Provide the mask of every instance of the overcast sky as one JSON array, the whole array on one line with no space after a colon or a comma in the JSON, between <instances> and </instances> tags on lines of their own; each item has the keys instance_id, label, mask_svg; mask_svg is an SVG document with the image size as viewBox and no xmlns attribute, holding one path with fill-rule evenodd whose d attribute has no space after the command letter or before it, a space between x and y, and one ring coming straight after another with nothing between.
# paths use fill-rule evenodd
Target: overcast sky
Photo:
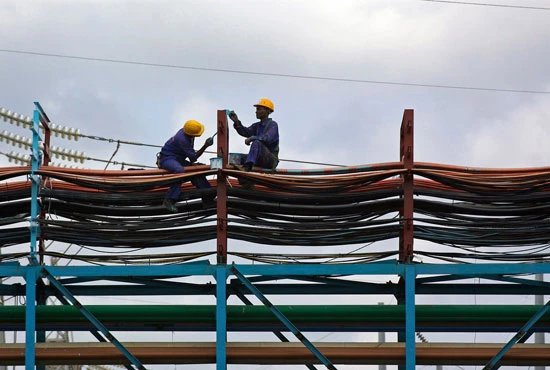
<instances>
[{"instance_id":1,"label":"overcast sky","mask_svg":"<svg viewBox=\"0 0 550 370\"><path fill-rule=\"evenodd\" d=\"M415 161L486 167L518 167L547 166L550 155L550 38L550 1L542 0L483 1L493 3L546 9L468 5L445 2L410 0L216 1L212 0L176 1L47 1L1 0L0 11L0 107L32 117L33 102L38 100L54 123L80 129L84 134L143 143L161 145L190 118L205 123L207 136L215 133L217 109L234 109L245 124L255 122L254 105L262 96L273 100L276 109L271 117L279 123L281 159L351 165L397 161L399 152L399 130L404 109L415 109ZM109 160L117 145L86 139L77 142L53 138L52 145L85 152L89 157ZM123 145L112 160L153 166L158 149ZM243 139L232 130L230 136L230 152L247 152ZM30 132L0 120L0 129L31 138ZM0 152L24 151L0 141ZM105 163L88 161L81 167L104 168ZM289 168L301 165L282 161L279 168ZM6 157L0 154L0 167L9 165ZM212 155L207 153L201 160L206 163ZM67 57L42 56L37 54L53 54Z\"/></svg>"},{"instance_id":2,"label":"overcast sky","mask_svg":"<svg viewBox=\"0 0 550 370\"><path fill-rule=\"evenodd\" d=\"M79 129L87 135L161 145L189 118L204 122L208 136L216 131L216 110L233 108L247 124L255 121L253 104L264 96L276 104L272 117L281 125L281 158L348 165L394 161L398 159L399 128L404 109L415 110L415 160L486 167L546 166L549 151L550 113L550 43L549 10L465 5L416 0L310 1L39 1L0 1L0 68L1 72L0 106L21 114L32 115L33 101L40 101L52 122ZM83 150L92 158L109 159L116 145L85 139L78 143L58 138L51 143L68 149ZM122 146L114 161L153 165L156 148ZM14 53L7 50L164 65L168 67L94 61ZM540 92L526 93L412 86L408 84ZM231 152L247 151L242 139L231 130ZM550 7L547 0L505 2L523 6ZM30 132L2 122L1 128L30 138ZM105 164L87 160L84 167L103 168ZM20 150L1 142L1 153ZM316 77L308 78L268 76L261 73ZM213 70L252 72L257 74L218 72ZM333 81L328 79L350 79L358 82ZM6 156L0 156L0 164L6 164ZM282 161L281 168L295 166Z\"/></svg>"}]
</instances>

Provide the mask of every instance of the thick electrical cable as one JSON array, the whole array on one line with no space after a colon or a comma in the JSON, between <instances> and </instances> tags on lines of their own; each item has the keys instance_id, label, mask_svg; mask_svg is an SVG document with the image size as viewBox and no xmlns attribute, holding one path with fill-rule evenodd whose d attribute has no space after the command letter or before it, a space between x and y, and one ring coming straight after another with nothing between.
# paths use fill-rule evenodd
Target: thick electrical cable
<instances>
[{"instance_id":1,"label":"thick electrical cable","mask_svg":"<svg viewBox=\"0 0 550 370\"><path fill-rule=\"evenodd\" d=\"M296 172L284 170L268 173L225 170L228 183L228 239L270 246L269 253L228 250L234 256L264 263L361 263L394 258L397 251L384 241L397 241L404 221L399 217L403 193L399 177L405 173L396 163L379 164ZM173 175L160 170L118 171L42 168L38 173L51 179L40 191L43 205L52 216L40 221L41 228L47 240L78 245L92 252L81 257L53 249L46 252L57 258L78 259L94 264L113 263L151 263L168 264L209 255L215 251L192 248L197 242L215 239L216 209L204 209L200 198L215 191L215 181L211 181L213 188L206 191L197 189L188 182L194 176L214 173L206 166L197 166L184 175ZM441 246L441 252L420 246L415 247L415 256L453 263L477 259L490 261L521 262L548 260L550 256L550 187L550 168L488 169L421 163L416 163L412 171L414 176L414 238ZM30 208L30 182L15 179L28 174L28 167L0 168L0 178L7 180L0 195L0 244L5 252L1 260L21 259L21 254L9 253L10 247L29 242L29 232L24 224ZM183 182L178 214L167 214L161 203L168 186L176 181ZM237 183L239 178L255 182L255 191L245 190ZM184 251L173 251L175 245L189 245ZM291 253L298 246L303 253ZM318 247L326 248L320 254Z\"/></svg>"}]
</instances>

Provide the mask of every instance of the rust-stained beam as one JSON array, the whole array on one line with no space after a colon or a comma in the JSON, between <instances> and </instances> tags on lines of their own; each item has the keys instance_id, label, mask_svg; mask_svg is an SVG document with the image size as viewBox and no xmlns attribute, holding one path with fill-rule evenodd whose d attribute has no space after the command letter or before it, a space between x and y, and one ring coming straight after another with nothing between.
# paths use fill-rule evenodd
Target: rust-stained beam
<instances>
[{"instance_id":1,"label":"rust-stained beam","mask_svg":"<svg viewBox=\"0 0 550 370\"><path fill-rule=\"evenodd\" d=\"M111 343L37 343L36 348L36 365L126 364L127 360ZM300 343L227 343L227 364L318 364L319 360L305 347ZM123 344L145 364L179 364L216 363L216 344L209 342L179 343L163 343L155 342L132 343L128 342ZM335 364L405 364L405 345L398 343L337 343L319 342L314 344L321 352ZM502 344L432 343L417 343L416 358L417 365L483 365L499 351ZM502 358L501 365L510 366L550 366L550 344L517 344ZM0 349L0 363L6 365L23 365L25 358L25 344L1 344Z\"/></svg>"},{"instance_id":2,"label":"rust-stained beam","mask_svg":"<svg viewBox=\"0 0 550 370\"><path fill-rule=\"evenodd\" d=\"M403 221L402 228L400 232L399 245L399 261L402 263L410 263L413 255L413 243L414 239L413 232L413 213L414 209L413 202L413 177L412 170L414 166L414 112L411 108L404 111L400 132L400 160L406 172L402 175L403 199L403 208L400 209L400 216Z\"/></svg>"},{"instance_id":3,"label":"rust-stained beam","mask_svg":"<svg viewBox=\"0 0 550 370\"><path fill-rule=\"evenodd\" d=\"M227 213L227 189L226 176L223 170L228 164L228 157L229 137L226 110L218 110L217 113L217 137L217 154L218 158L222 158L222 168L223 169L218 169L217 180L217 264L227 264Z\"/></svg>"}]
</instances>

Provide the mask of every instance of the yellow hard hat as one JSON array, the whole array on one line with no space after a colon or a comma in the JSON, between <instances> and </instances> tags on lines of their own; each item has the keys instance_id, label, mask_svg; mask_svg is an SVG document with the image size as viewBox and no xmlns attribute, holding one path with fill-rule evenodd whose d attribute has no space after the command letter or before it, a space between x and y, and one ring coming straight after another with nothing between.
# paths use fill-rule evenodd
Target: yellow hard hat
<instances>
[{"instance_id":1,"label":"yellow hard hat","mask_svg":"<svg viewBox=\"0 0 550 370\"><path fill-rule=\"evenodd\" d=\"M183 127L184 133L191 136L198 137L202 135L204 131L204 125L203 125L199 122L195 120L188 120L184 125Z\"/></svg>"},{"instance_id":2,"label":"yellow hard hat","mask_svg":"<svg viewBox=\"0 0 550 370\"><path fill-rule=\"evenodd\" d=\"M274 105L272 101L266 98L261 98L258 103L254 105L255 107L260 106L265 107L269 109L273 112L274 110Z\"/></svg>"}]
</instances>

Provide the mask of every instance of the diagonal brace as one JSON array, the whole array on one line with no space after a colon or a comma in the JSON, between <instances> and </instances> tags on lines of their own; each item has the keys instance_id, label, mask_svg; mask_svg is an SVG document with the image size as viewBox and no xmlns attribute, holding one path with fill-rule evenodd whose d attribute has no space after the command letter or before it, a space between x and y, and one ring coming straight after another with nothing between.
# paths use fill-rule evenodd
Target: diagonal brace
<instances>
[{"instance_id":1,"label":"diagonal brace","mask_svg":"<svg viewBox=\"0 0 550 370\"><path fill-rule=\"evenodd\" d=\"M540 318L546 314L550 308L550 301L548 301L540 310L536 312L518 332L484 367L482 370L497 370L500 366L498 363L500 360L513 345L519 342L522 343L532 334L532 327Z\"/></svg>"},{"instance_id":2,"label":"diagonal brace","mask_svg":"<svg viewBox=\"0 0 550 370\"><path fill-rule=\"evenodd\" d=\"M118 348L120 352L124 354L126 358L140 370L146 370L143 364L119 342L101 322L77 300L69 290L56 280L54 276L43 266L41 272L68 300L73 306L77 307L86 318L113 344Z\"/></svg>"},{"instance_id":3,"label":"diagonal brace","mask_svg":"<svg viewBox=\"0 0 550 370\"><path fill-rule=\"evenodd\" d=\"M240 292L238 290L236 294L246 305L253 306L253 303L243 294ZM277 330L278 331L273 331L274 335L282 342L290 342L286 337L284 334ZM308 369L312 370L316 370L315 366L311 364L307 364L305 365Z\"/></svg>"},{"instance_id":4,"label":"diagonal brace","mask_svg":"<svg viewBox=\"0 0 550 370\"><path fill-rule=\"evenodd\" d=\"M260 291L246 279L246 277L239 272L235 266L231 266L230 270L259 300L268 308L307 348L330 370L337 370L335 366L306 338L303 333L300 332L297 327L294 326L291 321L282 314Z\"/></svg>"}]
</instances>

